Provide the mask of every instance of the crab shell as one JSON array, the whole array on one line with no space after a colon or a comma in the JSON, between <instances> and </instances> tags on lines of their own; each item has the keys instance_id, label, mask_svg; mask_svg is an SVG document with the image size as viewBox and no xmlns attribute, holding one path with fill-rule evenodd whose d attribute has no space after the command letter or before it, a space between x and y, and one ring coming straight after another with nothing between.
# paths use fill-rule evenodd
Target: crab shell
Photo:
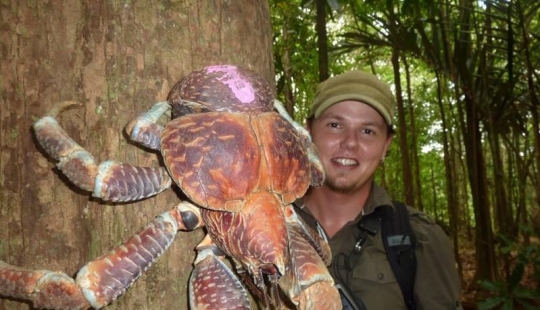
<instances>
[{"instance_id":1,"label":"crab shell","mask_svg":"<svg viewBox=\"0 0 540 310\"><path fill-rule=\"evenodd\" d=\"M238 211L244 206L251 193L267 191L280 195L284 204L290 203L304 194L309 185L309 163L305 149L301 147L300 139L292 125L278 114L273 112L253 114L218 112L192 114L172 120L166 127L163 133L161 142L164 159L170 174L191 200L203 207L214 210L227 211Z\"/></svg>"},{"instance_id":2,"label":"crab shell","mask_svg":"<svg viewBox=\"0 0 540 310\"><path fill-rule=\"evenodd\" d=\"M199 104L197 112L207 112L211 111L222 112L243 112L250 113L269 112L273 110L273 97L271 88L263 77L250 70L232 65L219 65L215 66L209 66L193 72L186 76L173 87L169 95L168 100L172 106L172 119L176 118L186 114L186 105L193 103Z\"/></svg>"},{"instance_id":3,"label":"crab shell","mask_svg":"<svg viewBox=\"0 0 540 310\"><path fill-rule=\"evenodd\" d=\"M273 97L268 83L259 75L247 69L229 65L207 67L189 74L172 89L169 99L173 107L173 120L167 124L161 139L161 151L170 174L174 180L190 199L201 206L212 210L229 211L238 211L244 206L251 193L266 191L280 195L283 203L290 203L304 194L309 185L309 161L303 141L290 123L273 110ZM198 107L196 111L185 109L187 105L194 105Z\"/></svg>"}]
</instances>

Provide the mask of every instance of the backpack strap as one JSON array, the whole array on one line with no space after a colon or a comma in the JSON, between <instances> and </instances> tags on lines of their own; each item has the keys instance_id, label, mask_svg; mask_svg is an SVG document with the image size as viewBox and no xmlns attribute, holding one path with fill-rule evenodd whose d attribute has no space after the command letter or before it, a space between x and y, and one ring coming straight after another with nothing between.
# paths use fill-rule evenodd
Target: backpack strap
<instances>
[{"instance_id":1,"label":"backpack strap","mask_svg":"<svg viewBox=\"0 0 540 310\"><path fill-rule=\"evenodd\" d=\"M408 209L403 203L395 201L393 209L389 206L384 206L377 208L378 215L381 219L381 234L389 262L400 287L406 305L409 310L416 310L416 303L414 297L414 286L416 273L417 263L415 252L416 240L410 222Z\"/></svg>"},{"instance_id":2,"label":"backpack strap","mask_svg":"<svg viewBox=\"0 0 540 310\"><path fill-rule=\"evenodd\" d=\"M380 226L381 236L389 263L399 285L406 305L408 310L416 310L416 303L414 297L414 287L417 264L415 250L416 240L410 223L409 214L406 205L400 202L394 201L394 208L389 205L378 206L372 213L364 216L357 225L360 230L360 236L357 241L350 257L352 265L356 264L360 255L360 251L367 234L374 235L378 233Z\"/></svg>"}]
</instances>

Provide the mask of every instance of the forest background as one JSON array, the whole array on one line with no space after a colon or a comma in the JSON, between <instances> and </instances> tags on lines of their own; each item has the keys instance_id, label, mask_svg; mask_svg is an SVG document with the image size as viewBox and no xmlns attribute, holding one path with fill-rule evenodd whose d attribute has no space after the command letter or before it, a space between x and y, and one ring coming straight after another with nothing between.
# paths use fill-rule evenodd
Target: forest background
<instances>
[{"instance_id":1,"label":"forest background","mask_svg":"<svg viewBox=\"0 0 540 310\"><path fill-rule=\"evenodd\" d=\"M480 309L490 309L495 307L537 309L540 304L540 258L539 254L540 214L540 132L539 128L540 62L540 2L527 0L511 1L440 0L370 1L325 0L309 1L285 1L273 0L271 7L274 36L274 58L276 69L278 95L299 122L307 116L317 83L352 68L373 72L391 85L397 100L397 135L390 154L378 176L380 181L396 199L402 200L434 217L452 239L464 288L465 304L470 307L477 302Z\"/></svg>"}]
</instances>

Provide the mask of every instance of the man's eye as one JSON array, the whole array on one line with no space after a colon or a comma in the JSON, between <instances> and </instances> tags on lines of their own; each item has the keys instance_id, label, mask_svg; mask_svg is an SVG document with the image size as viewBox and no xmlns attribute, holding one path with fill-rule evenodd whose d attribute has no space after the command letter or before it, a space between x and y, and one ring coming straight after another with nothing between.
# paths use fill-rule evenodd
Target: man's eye
<instances>
[{"instance_id":1,"label":"man's eye","mask_svg":"<svg viewBox=\"0 0 540 310\"><path fill-rule=\"evenodd\" d=\"M339 126L339 124L337 123L329 123L329 125L327 126L334 128L338 128Z\"/></svg>"},{"instance_id":2,"label":"man's eye","mask_svg":"<svg viewBox=\"0 0 540 310\"><path fill-rule=\"evenodd\" d=\"M363 133L368 134L374 134L374 131L370 129L363 129L363 131L362 129Z\"/></svg>"}]
</instances>

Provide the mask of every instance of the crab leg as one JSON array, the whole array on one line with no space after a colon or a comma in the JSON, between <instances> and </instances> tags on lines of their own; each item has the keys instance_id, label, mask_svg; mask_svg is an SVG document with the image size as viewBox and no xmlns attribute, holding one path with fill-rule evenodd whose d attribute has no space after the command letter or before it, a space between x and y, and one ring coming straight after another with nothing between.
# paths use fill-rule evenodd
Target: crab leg
<instances>
[{"instance_id":1,"label":"crab leg","mask_svg":"<svg viewBox=\"0 0 540 310\"><path fill-rule=\"evenodd\" d=\"M90 306L98 309L104 307L126 291L164 252L173 241L178 230L190 231L202 226L202 221L198 207L186 202L182 202L173 209L158 216L137 233L117 248L89 263L79 270L75 281L66 274L47 270L29 270L10 265L0 261L0 295L31 300L36 308L59 309L85 309Z\"/></svg>"},{"instance_id":2,"label":"crab leg","mask_svg":"<svg viewBox=\"0 0 540 310\"><path fill-rule=\"evenodd\" d=\"M75 185L87 191L93 192L93 196L110 201L130 201L137 200L157 194L171 186L171 180L166 170L161 167L139 167L128 164L111 161L107 161L97 165L92 155L73 140L69 136L60 126L55 118L63 109L80 104L70 101L58 104L48 115L38 120L33 126L37 139L45 151L53 158L58 161L57 166Z\"/></svg>"},{"instance_id":3,"label":"crab leg","mask_svg":"<svg viewBox=\"0 0 540 310\"><path fill-rule=\"evenodd\" d=\"M224 263L225 257L223 253L218 249L209 236L206 236L204 240L197 246L198 253L189 283L190 309L194 310L213 309L229 309L246 310L251 309L250 300L246 290L240 281L229 267Z\"/></svg>"},{"instance_id":4,"label":"crab leg","mask_svg":"<svg viewBox=\"0 0 540 310\"><path fill-rule=\"evenodd\" d=\"M330 265L332 258L331 250L327 240L326 235L323 231L316 231L307 225L302 218L298 216L292 205L286 205L285 208L285 214L286 220L289 230L292 229L300 234L302 238L308 242L316 251L318 256L321 258L325 265Z\"/></svg>"},{"instance_id":5,"label":"crab leg","mask_svg":"<svg viewBox=\"0 0 540 310\"><path fill-rule=\"evenodd\" d=\"M298 122L294 121L288 113L283 105L283 103L278 100L274 100L274 107L278 112L281 116L291 123L297 132L302 138L304 144L307 149L309 162L310 162L310 175L311 173L310 184L311 186L318 187L322 185L324 181L325 175L323 167L321 162L318 156L318 152L315 146L312 142L310 134L307 129L300 125Z\"/></svg>"},{"instance_id":6,"label":"crab leg","mask_svg":"<svg viewBox=\"0 0 540 310\"><path fill-rule=\"evenodd\" d=\"M10 265L0 261L0 295L29 300L33 302L34 307L38 308L57 309L88 309L90 305L73 279L63 273L46 270L31 270Z\"/></svg>"},{"instance_id":7,"label":"crab leg","mask_svg":"<svg viewBox=\"0 0 540 310\"><path fill-rule=\"evenodd\" d=\"M290 267L280 280L280 285L290 298L292 302L298 306L298 309L342 309L339 293L335 287L333 280L326 268L325 261L331 260L329 247L325 241L310 231L308 226L306 226L296 214L292 206L288 205L285 210L289 232L289 245L291 258L290 263ZM320 246L314 247L313 242L319 242Z\"/></svg>"},{"instance_id":8,"label":"crab leg","mask_svg":"<svg viewBox=\"0 0 540 310\"><path fill-rule=\"evenodd\" d=\"M160 141L162 133L164 128L156 123L162 115L171 110L169 102L165 101L156 103L151 109L135 118L126 125L126 133L130 136L131 140L151 149L159 151L161 142Z\"/></svg>"}]
</instances>

